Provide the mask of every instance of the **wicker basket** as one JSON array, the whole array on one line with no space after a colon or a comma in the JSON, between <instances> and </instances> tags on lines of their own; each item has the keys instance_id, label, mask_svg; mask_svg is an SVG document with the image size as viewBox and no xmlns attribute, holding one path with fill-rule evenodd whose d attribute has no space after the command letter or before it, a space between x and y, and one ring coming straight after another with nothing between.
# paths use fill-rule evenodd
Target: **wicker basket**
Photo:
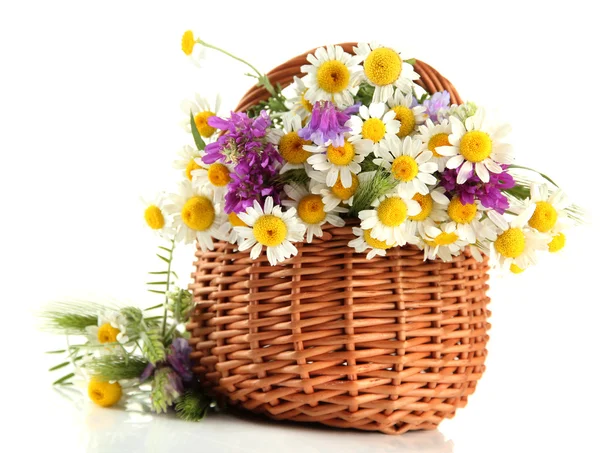
<instances>
[{"instance_id":1,"label":"wicker basket","mask_svg":"<svg viewBox=\"0 0 600 453\"><path fill-rule=\"evenodd\" d=\"M235 245L219 242L212 252L196 251L196 270L191 287L197 304L190 325L194 371L205 387L234 405L275 418L398 434L410 430L433 429L444 419L452 417L456 409L465 406L484 370L488 327L487 262L479 263L467 254L460 255L451 262L424 261L423 252L413 247L393 248L386 255L369 260L346 245L354 237L351 226L357 223L350 221L345 227L324 226L324 236L308 244L298 244L299 255L274 267L270 266L264 253L258 260L251 260L248 252L238 252ZM448 90L454 103L462 102L452 85L428 64L418 61L414 67L421 77L418 83L429 92ZM303 54L269 72L270 81L286 87L298 73L308 54ZM241 112L268 96L265 90L254 87L248 92L236 109ZM352 52L352 43L342 44L346 51Z\"/></svg>"}]
</instances>

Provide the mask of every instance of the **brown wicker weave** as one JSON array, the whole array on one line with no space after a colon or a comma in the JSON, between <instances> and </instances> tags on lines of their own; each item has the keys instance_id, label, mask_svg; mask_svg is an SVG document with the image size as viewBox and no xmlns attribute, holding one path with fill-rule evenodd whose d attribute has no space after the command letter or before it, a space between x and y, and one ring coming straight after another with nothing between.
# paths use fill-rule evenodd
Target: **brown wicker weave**
<instances>
[{"instance_id":1,"label":"brown wicker weave","mask_svg":"<svg viewBox=\"0 0 600 453\"><path fill-rule=\"evenodd\" d=\"M480 263L464 253L448 263L423 260L423 252L411 247L390 249L386 256L369 260L346 245L354 236L350 227L358 222L350 220L346 227L338 228L326 224L323 236L308 244L298 244L299 255L274 267L270 266L264 253L258 260L251 260L248 252L238 252L235 245L219 242L212 252L196 251L196 270L191 287L197 304L190 324L193 368L205 387L233 404L275 418L398 434L410 430L433 429L445 418L453 417L457 407L464 407L484 370L488 327L487 260ZM461 100L450 83L425 63L418 61L414 69L421 75L420 83L428 91L449 90L455 103ZM272 82L287 86L306 59L304 53L268 73ZM238 110L244 110L268 96L264 89L252 88L241 101ZM343 44L344 50L352 52L352 43Z\"/></svg>"}]
</instances>

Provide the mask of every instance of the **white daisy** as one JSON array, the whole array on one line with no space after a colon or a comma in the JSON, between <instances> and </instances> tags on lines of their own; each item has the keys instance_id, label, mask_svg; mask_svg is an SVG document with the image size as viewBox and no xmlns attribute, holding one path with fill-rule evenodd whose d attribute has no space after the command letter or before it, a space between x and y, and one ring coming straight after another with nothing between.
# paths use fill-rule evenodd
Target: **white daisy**
<instances>
[{"instance_id":1,"label":"white daisy","mask_svg":"<svg viewBox=\"0 0 600 453\"><path fill-rule=\"evenodd\" d=\"M127 322L126 318L119 311L107 310L97 315L98 321L97 326L90 326L86 327L86 334L91 345L96 345L105 344L110 349L98 348L97 352L104 353L112 351L111 347L116 343L123 344L129 343L129 339L126 328Z\"/></svg>"},{"instance_id":2,"label":"white daisy","mask_svg":"<svg viewBox=\"0 0 600 453\"><path fill-rule=\"evenodd\" d=\"M339 177L344 188L350 188L352 185L352 174L358 174L361 170L360 164L370 152L370 142L366 140L362 140L358 139L352 142L345 138L344 145L340 147L336 147L332 145L314 146L305 145L303 149L314 154L308 158L307 162L317 171L324 172L326 176L325 179L327 186L333 187Z\"/></svg>"},{"instance_id":3,"label":"white daisy","mask_svg":"<svg viewBox=\"0 0 600 453\"><path fill-rule=\"evenodd\" d=\"M208 188L212 191L214 200L221 200L224 198L227 188L227 186L231 180L231 165L225 164L220 162L216 162L206 165L200 158L196 158L195 161L199 168L192 171L192 184L200 188Z\"/></svg>"},{"instance_id":4,"label":"white daisy","mask_svg":"<svg viewBox=\"0 0 600 453\"><path fill-rule=\"evenodd\" d=\"M428 184L433 185L437 183L437 179L431 174L437 170L437 164L430 161L433 155L431 151L425 149L423 143L419 140L409 136L401 140L397 145L386 141L381 150L381 158L374 159L374 163L380 165L385 169L390 171L392 177L398 181L397 190L398 194L403 197L410 198L416 193L424 195L429 192Z\"/></svg>"},{"instance_id":5,"label":"white daisy","mask_svg":"<svg viewBox=\"0 0 600 453\"><path fill-rule=\"evenodd\" d=\"M413 107L413 97L411 93L405 95L400 89L395 89L394 96L387 100L388 107L395 113L394 119L400 122L400 127L398 135L401 139L412 134L418 126L424 123L426 119L426 107L417 103Z\"/></svg>"},{"instance_id":6,"label":"white daisy","mask_svg":"<svg viewBox=\"0 0 600 453\"><path fill-rule=\"evenodd\" d=\"M453 116L449 117L453 133L449 137L450 146L443 146L435 147L439 155L450 157L446 164L446 168L453 169L460 168L457 177L457 184L463 184L467 180L473 169L480 179L485 183L489 182L489 172L499 173L503 171L500 164L510 164L513 160L512 146L501 141L510 131L510 126L506 125L496 126L487 124L485 120L485 113L482 108L478 108L474 116L468 117L464 123L459 119Z\"/></svg>"},{"instance_id":7,"label":"white daisy","mask_svg":"<svg viewBox=\"0 0 600 453\"><path fill-rule=\"evenodd\" d=\"M527 203L525 207L520 214L516 216L509 222L501 215L492 210L488 212L488 216L496 225L499 229L499 233L497 238L491 245L489 253L491 259L493 263L504 269L508 269L513 265L520 269L524 269L537 262L536 252L548 250L548 244L551 240L551 236L537 231L528 227L528 222L531 218L536 208L535 203Z\"/></svg>"},{"instance_id":8,"label":"white daisy","mask_svg":"<svg viewBox=\"0 0 600 453\"><path fill-rule=\"evenodd\" d=\"M256 260L262 251L264 245L267 249L267 256L269 263L273 266L280 262L297 254L299 250L291 243L302 241L306 230L305 226L296 219L296 211L293 207L283 213L280 206L273 206L273 197L267 197L264 203L264 210L255 199L253 207L247 208L246 212L239 213L238 217L249 226L239 226L233 227L243 240L239 246L240 252L251 248L250 257Z\"/></svg>"},{"instance_id":9,"label":"white daisy","mask_svg":"<svg viewBox=\"0 0 600 453\"><path fill-rule=\"evenodd\" d=\"M481 205L479 201L463 204L459 196L454 196L447 207L447 212L449 219L448 224L452 225L459 237L471 244L483 240L495 240L497 236L495 229L490 228L486 224L482 222L484 208Z\"/></svg>"},{"instance_id":10,"label":"white daisy","mask_svg":"<svg viewBox=\"0 0 600 453\"><path fill-rule=\"evenodd\" d=\"M407 221L407 227L414 231L420 232L424 223L429 220L432 220L438 223L443 222L448 220L447 207L450 201L445 194L445 190L441 186L424 195L417 193L411 198L419 204L421 210L418 214L408 217Z\"/></svg>"},{"instance_id":11,"label":"white daisy","mask_svg":"<svg viewBox=\"0 0 600 453\"><path fill-rule=\"evenodd\" d=\"M155 195L152 199L148 200L141 198L141 201L144 207L144 219L148 227L158 236L164 238L171 238L174 232L172 225L172 219L168 214L168 210L166 207L165 195L161 193Z\"/></svg>"},{"instance_id":12,"label":"white daisy","mask_svg":"<svg viewBox=\"0 0 600 453\"><path fill-rule=\"evenodd\" d=\"M303 120L311 114L313 108L313 104L306 99L306 93L308 89L305 84L304 81L308 76L301 78L294 76L294 82L290 87L294 92L295 96L288 97L285 102L286 106L290 111L292 113L300 116L301 120Z\"/></svg>"},{"instance_id":13,"label":"white daisy","mask_svg":"<svg viewBox=\"0 0 600 453\"><path fill-rule=\"evenodd\" d=\"M322 195L311 193L304 187L298 184L294 183L284 187L284 191L290 199L282 202L283 206L292 207L296 210L301 223L305 224L306 230L306 237L307 243L311 243L313 236L322 237L323 233L321 226L328 223L337 227L341 227L345 225L344 220L340 218L339 214L348 212L346 208L336 207L328 211L325 210L325 206Z\"/></svg>"},{"instance_id":14,"label":"white daisy","mask_svg":"<svg viewBox=\"0 0 600 453\"><path fill-rule=\"evenodd\" d=\"M185 145L178 153L179 158L173 162L173 168L180 170L182 170L183 175L190 181L192 181L194 171L206 167L206 165L202 163L200 159L203 153L194 147L187 145Z\"/></svg>"},{"instance_id":15,"label":"white daisy","mask_svg":"<svg viewBox=\"0 0 600 453\"><path fill-rule=\"evenodd\" d=\"M324 208L327 212L332 210L341 204L353 206L354 196L359 187L367 183L375 176L375 171L366 172L362 172L357 175L351 173L352 181L351 186L347 188L343 187L341 180L339 176L335 184L331 187L327 186L325 182L326 174L319 172L311 171L307 173L311 179L311 192L315 194L320 194L323 198Z\"/></svg>"},{"instance_id":16,"label":"white daisy","mask_svg":"<svg viewBox=\"0 0 600 453\"><path fill-rule=\"evenodd\" d=\"M416 242L415 232L415 228L406 222L409 216L415 216L421 211L421 207L417 201L406 198L402 198L395 194L387 194L375 200L372 205L375 209L359 211L358 217L361 219L361 228L371 230L371 234L374 238L385 242L389 245L396 244L402 246L408 242L412 243Z\"/></svg>"},{"instance_id":17,"label":"white daisy","mask_svg":"<svg viewBox=\"0 0 600 453\"><path fill-rule=\"evenodd\" d=\"M446 168L446 164L449 158L438 153L437 148L441 146L450 146L449 137L452 132L452 128L447 119L442 120L440 124L434 124L430 119L426 119L425 124L418 126L419 135L414 136L425 144L426 148L434 154L431 160L437 164L437 169L440 173Z\"/></svg>"},{"instance_id":18,"label":"white daisy","mask_svg":"<svg viewBox=\"0 0 600 453\"><path fill-rule=\"evenodd\" d=\"M214 249L213 238L218 239L225 239L219 229L223 222L223 215L219 204L214 203L213 196L207 188L203 188L193 187L189 181L183 181L180 185L180 194L171 194L171 204L168 208L173 215L173 224L176 231L175 240L187 243L191 243L196 239L203 251Z\"/></svg>"},{"instance_id":19,"label":"white daisy","mask_svg":"<svg viewBox=\"0 0 600 453\"><path fill-rule=\"evenodd\" d=\"M372 103L369 107L361 104L358 115L352 115L345 125L351 127L351 136L349 140L352 141L363 139L368 140L372 143L372 150L375 156L381 156L380 152L380 148L385 141L389 142L396 146L399 142L397 134L401 125L395 118L395 112L391 111L387 111L386 105L382 103L376 104Z\"/></svg>"},{"instance_id":20,"label":"white daisy","mask_svg":"<svg viewBox=\"0 0 600 453\"><path fill-rule=\"evenodd\" d=\"M307 172L311 167L306 161L312 154L305 150L303 146L311 145L311 141L302 139L298 134L302 126L302 120L300 116L292 113L287 113L282 116L283 129L275 128L270 129L267 135L267 140L271 143L277 145L280 154L285 162L280 171L280 174L292 169L305 169Z\"/></svg>"},{"instance_id":21,"label":"white daisy","mask_svg":"<svg viewBox=\"0 0 600 453\"><path fill-rule=\"evenodd\" d=\"M197 130L202 137L207 139L213 136L217 129L209 125L208 121L210 117L217 116L220 108L221 100L220 95L216 96L214 107L211 106L207 99L196 93L193 99L187 99L181 102L181 109L185 115L185 118L181 121L182 126L186 131L191 133L190 114L193 115Z\"/></svg>"},{"instance_id":22,"label":"white daisy","mask_svg":"<svg viewBox=\"0 0 600 453\"><path fill-rule=\"evenodd\" d=\"M232 212L227 215L227 220L223 223L219 229L220 235L231 244L237 243L239 245L242 239L238 232L236 231L235 227L239 227L248 226L245 222L243 222L235 212Z\"/></svg>"},{"instance_id":23,"label":"white daisy","mask_svg":"<svg viewBox=\"0 0 600 453\"><path fill-rule=\"evenodd\" d=\"M431 220L425 222L421 229L425 259L435 260L437 256L446 262L451 261L453 256L459 255L462 251L468 245L467 241L460 239L454 225L447 223L440 226L437 225Z\"/></svg>"},{"instance_id":24,"label":"white daisy","mask_svg":"<svg viewBox=\"0 0 600 453\"><path fill-rule=\"evenodd\" d=\"M318 48L314 54L308 54L307 59L310 64L301 66L301 71L306 74L305 83L308 89L304 95L305 99L312 103L323 100L333 102L339 107L343 108L354 104L353 96L357 93L359 86L361 57L356 55L353 56L343 50L341 46L330 46Z\"/></svg>"},{"instance_id":25,"label":"white daisy","mask_svg":"<svg viewBox=\"0 0 600 453\"><path fill-rule=\"evenodd\" d=\"M390 245L383 241L378 240L371 235L371 229L364 230L360 228L354 227L352 228L353 234L357 236L357 238L349 241L348 246L354 248L356 252L361 253L368 249L369 251L366 258L369 260L377 256L386 256L386 250L395 246L397 244Z\"/></svg>"},{"instance_id":26,"label":"white daisy","mask_svg":"<svg viewBox=\"0 0 600 453\"><path fill-rule=\"evenodd\" d=\"M206 55L206 48L202 45L197 45L198 43L191 30L188 30L183 33L181 44L182 51L189 57L191 62L196 66L200 68L202 60L204 60Z\"/></svg>"},{"instance_id":27,"label":"white daisy","mask_svg":"<svg viewBox=\"0 0 600 453\"><path fill-rule=\"evenodd\" d=\"M393 92L394 86L404 93L411 93L414 86L414 80L418 79L419 75L415 72L412 65L401 59L400 52L388 47L384 47L376 43L360 43L354 48L354 52L358 55L364 58L364 79L375 88L372 103L386 102L392 96Z\"/></svg>"}]
</instances>

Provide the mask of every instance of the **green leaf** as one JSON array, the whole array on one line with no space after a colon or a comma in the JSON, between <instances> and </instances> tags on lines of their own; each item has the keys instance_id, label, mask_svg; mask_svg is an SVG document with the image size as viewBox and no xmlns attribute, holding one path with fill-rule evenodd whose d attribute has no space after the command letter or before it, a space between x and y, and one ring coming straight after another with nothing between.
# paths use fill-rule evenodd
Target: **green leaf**
<instances>
[{"instance_id":1,"label":"green leaf","mask_svg":"<svg viewBox=\"0 0 600 453\"><path fill-rule=\"evenodd\" d=\"M65 350L55 350L53 351L47 351L46 354L59 354L64 353L67 351Z\"/></svg>"},{"instance_id":2,"label":"green leaf","mask_svg":"<svg viewBox=\"0 0 600 453\"><path fill-rule=\"evenodd\" d=\"M403 59L403 62L405 62L414 66L416 64L416 60L415 58L412 58L408 59Z\"/></svg>"},{"instance_id":3,"label":"green leaf","mask_svg":"<svg viewBox=\"0 0 600 453\"><path fill-rule=\"evenodd\" d=\"M57 380L52 383L53 387L55 385L60 385L64 383L76 375L74 373L70 373Z\"/></svg>"},{"instance_id":4,"label":"green leaf","mask_svg":"<svg viewBox=\"0 0 600 453\"><path fill-rule=\"evenodd\" d=\"M161 303L148 308L144 309L144 311L148 311L159 308L162 308L164 305L165 304ZM156 292L158 291L151 290L149 291ZM164 292L160 292L158 293L164 294Z\"/></svg>"},{"instance_id":5,"label":"green leaf","mask_svg":"<svg viewBox=\"0 0 600 453\"><path fill-rule=\"evenodd\" d=\"M60 364L50 368L48 371L54 371L62 368L70 364L71 362L69 361L65 361L67 362L60 363Z\"/></svg>"},{"instance_id":6,"label":"green leaf","mask_svg":"<svg viewBox=\"0 0 600 453\"><path fill-rule=\"evenodd\" d=\"M190 123L193 137L198 150L204 150L204 149L206 145L199 132L195 123L193 114L190 111Z\"/></svg>"},{"instance_id":7,"label":"green leaf","mask_svg":"<svg viewBox=\"0 0 600 453\"><path fill-rule=\"evenodd\" d=\"M169 282L165 281L155 281L153 282L148 282L145 284L150 285L165 285Z\"/></svg>"},{"instance_id":8,"label":"green leaf","mask_svg":"<svg viewBox=\"0 0 600 453\"><path fill-rule=\"evenodd\" d=\"M148 289L148 291L154 293L164 295L167 293L164 291L155 290L151 289ZM159 305L162 306L163 306L163 304Z\"/></svg>"},{"instance_id":9,"label":"green leaf","mask_svg":"<svg viewBox=\"0 0 600 453\"><path fill-rule=\"evenodd\" d=\"M169 259L164 257L159 254L157 254L158 259L159 258L168 264L170 263L170 260Z\"/></svg>"}]
</instances>

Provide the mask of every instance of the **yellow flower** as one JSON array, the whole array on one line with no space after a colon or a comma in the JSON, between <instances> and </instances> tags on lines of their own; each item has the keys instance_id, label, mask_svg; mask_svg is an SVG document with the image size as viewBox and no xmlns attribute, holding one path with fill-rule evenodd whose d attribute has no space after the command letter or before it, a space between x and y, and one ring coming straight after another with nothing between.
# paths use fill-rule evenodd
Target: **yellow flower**
<instances>
[{"instance_id":1,"label":"yellow flower","mask_svg":"<svg viewBox=\"0 0 600 453\"><path fill-rule=\"evenodd\" d=\"M196 43L195 39L194 38L193 32L189 30L188 30L186 31L185 31L182 37L181 46L182 50L187 56L191 55L193 50Z\"/></svg>"},{"instance_id":2,"label":"yellow flower","mask_svg":"<svg viewBox=\"0 0 600 453\"><path fill-rule=\"evenodd\" d=\"M91 400L98 405L104 407L109 407L118 403L122 395L122 389L119 383L112 383L99 380L93 377L88 384L88 395Z\"/></svg>"}]
</instances>

